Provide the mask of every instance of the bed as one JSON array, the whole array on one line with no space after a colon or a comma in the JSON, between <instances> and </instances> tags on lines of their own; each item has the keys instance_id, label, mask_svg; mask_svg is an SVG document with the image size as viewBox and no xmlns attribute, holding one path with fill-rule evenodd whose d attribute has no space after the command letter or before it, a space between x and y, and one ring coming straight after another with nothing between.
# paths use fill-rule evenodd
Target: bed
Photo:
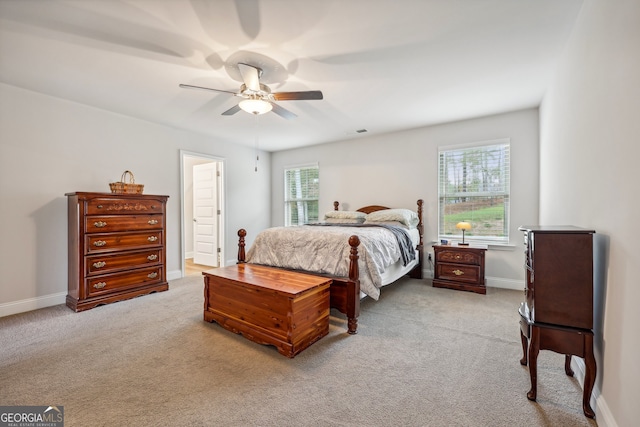
<instances>
[{"instance_id":1,"label":"bed","mask_svg":"<svg viewBox=\"0 0 640 427\"><path fill-rule=\"evenodd\" d=\"M360 308L360 299L367 296L377 300L382 287L390 284L407 274L414 278L422 278L423 254L423 223L422 218L423 200L417 200L417 211L405 209L395 209L377 205L366 206L354 211L340 211L338 202L334 202L334 210L326 214L323 223L289 227L273 227L259 233L249 251L245 252L246 229L239 230L238 263L252 263L329 277L333 280L330 289L330 305L347 316L348 334L357 334L357 324ZM410 244L410 251L405 249Z\"/></svg>"}]
</instances>

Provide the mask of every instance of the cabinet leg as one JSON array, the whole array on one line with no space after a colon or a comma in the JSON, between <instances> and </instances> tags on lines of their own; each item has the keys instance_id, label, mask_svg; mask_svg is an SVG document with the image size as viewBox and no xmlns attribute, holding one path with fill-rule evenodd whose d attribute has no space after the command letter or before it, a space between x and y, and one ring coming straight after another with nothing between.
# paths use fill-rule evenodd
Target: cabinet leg
<instances>
[{"instance_id":1,"label":"cabinet leg","mask_svg":"<svg viewBox=\"0 0 640 427\"><path fill-rule=\"evenodd\" d=\"M535 401L537 396L537 359L539 351L540 333L538 327L532 327L531 330L531 339L530 339L528 356L529 362L529 369L531 384L531 388L526 397L530 400Z\"/></svg>"},{"instance_id":2,"label":"cabinet leg","mask_svg":"<svg viewBox=\"0 0 640 427\"><path fill-rule=\"evenodd\" d=\"M521 365L525 366L527 365L528 355L527 346L528 348L528 340L526 336L521 332L520 334L523 351L523 356L520 362Z\"/></svg>"},{"instance_id":3,"label":"cabinet leg","mask_svg":"<svg viewBox=\"0 0 640 427\"><path fill-rule=\"evenodd\" d=\"M585 363L586 367L585 372L583 398L583 411L585 415L590 418L595 418L595 413L590 405L590 400L595 381L597 370L593 349L593 335L585 335Z\"/></svg>"},{"instance_id":4,"label":"cabinet leg","mask_svg":"<svg viewBox=\"0 0 640 427\"><path fill-rule=\"evenodd\" d=\"M565 371L566 375L573 377L574 376L574 372L571 368L571 360L572 356L568 354L566 355L565 356Z\"/></svg>"}]
</instances>

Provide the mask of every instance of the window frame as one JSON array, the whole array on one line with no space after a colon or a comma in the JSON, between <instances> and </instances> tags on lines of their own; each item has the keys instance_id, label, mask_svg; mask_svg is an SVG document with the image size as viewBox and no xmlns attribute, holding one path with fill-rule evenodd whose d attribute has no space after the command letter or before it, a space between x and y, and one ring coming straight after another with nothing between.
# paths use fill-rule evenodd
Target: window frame
<instances>
[{"instance_id":1,"label":"window frame","mask_svg":"<svg viewBox=\"0 0 640 427\"><path fill-rule=\"evenodd\" d=\"M462 239L462 232L457 229L455 234L446 232L446 225L443 218L445 206L443 203L445 199L455 197L483 198L490 197L503 197L502 205L504 209L503 228L503 235L473 236L473 228L465 234L465 242L487 245L508 246L510 241L511 189L511 142L509 137L492 140L480 141L467 144L443 146L438 147L437 165L438 183L438 193L437 197L438 211L438 240L449 240L458 241ZM443 182L444 175L443 154L448 153L458 153L461 157L463 152L468 152L480 149L488 149L501 146L502 158L507 160L501 167L499 176L507 175L501 179L502 188L498 191L490 191L447 192ZM473 222L473 218L466 218L469 220Z\"/></svg>"},{"instance_id":2,"label":"window frame","mask_svg":"<svg viewBox=\"0 0 640 427\"><path fill-rule=\"evenodd\" d=\"M283 172L284 198L284 226L295 226L319 221L319 184L320 178L319 163L307 163L305 164L294 165L284 167ZM315 197L303 196L299 198L295 197L290 197L290 191L289 193L290 183L288 177L290 171L297 171L311 170L313 169L317 170L317 187ZM298 206L298 210L302 209L304 212L304 222L293 223L292 220L291 208L290 207L292 202L295 202ZM309 217L310 210L309 202L315 202L318 216L317 218Z\"/></svg>"}]
</instances>

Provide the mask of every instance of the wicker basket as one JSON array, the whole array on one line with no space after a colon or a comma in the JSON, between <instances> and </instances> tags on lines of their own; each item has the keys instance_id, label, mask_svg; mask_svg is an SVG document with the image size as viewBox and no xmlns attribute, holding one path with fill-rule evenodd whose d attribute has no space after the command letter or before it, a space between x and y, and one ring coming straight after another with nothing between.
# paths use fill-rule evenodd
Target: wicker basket
<instances>
[{"instance_id":1,"label":"wicker basket","mask_svg":"<svg viewBox=\"0 0 640 427\"><path fill-rule=\"evenodd\" d=\"M114 182L109 184L112 193L116 193L121 194L123 193L128 194L142 194L144 186L143 184L135 184L134 174L130 171L126 170L122 175L120 182ZM128 174L129 178L129 182L124 182Z\"/></svg>"}]
</instances>

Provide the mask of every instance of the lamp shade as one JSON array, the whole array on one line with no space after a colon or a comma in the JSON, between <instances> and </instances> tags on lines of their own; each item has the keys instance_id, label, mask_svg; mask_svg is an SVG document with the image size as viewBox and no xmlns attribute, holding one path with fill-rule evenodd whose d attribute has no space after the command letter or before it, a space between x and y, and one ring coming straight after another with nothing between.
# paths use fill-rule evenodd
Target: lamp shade
<instances>
[{"instance_id":1,"label":"lamp shade","mask_svg":"<svg viewBox=\"0 0 640 427\"><path fill-rule=\"evenodd\" d=\"M467 230L471 229L471 224L468 222L463 221L456 224L456 228L459 229L463 230Z\"/></svg>"},{"instance_id":2,"label":"lamp shade","mask_svg":"<svg viewBox=\"0 0 640 427\"><path fill-rule=\"evenodd\" d=\"M246 99L238 103L239 107L243 110L254 115L258 115L266 113L272 110L272 104L268 102L261 99Z\"/></svg>"}]
</instances>

